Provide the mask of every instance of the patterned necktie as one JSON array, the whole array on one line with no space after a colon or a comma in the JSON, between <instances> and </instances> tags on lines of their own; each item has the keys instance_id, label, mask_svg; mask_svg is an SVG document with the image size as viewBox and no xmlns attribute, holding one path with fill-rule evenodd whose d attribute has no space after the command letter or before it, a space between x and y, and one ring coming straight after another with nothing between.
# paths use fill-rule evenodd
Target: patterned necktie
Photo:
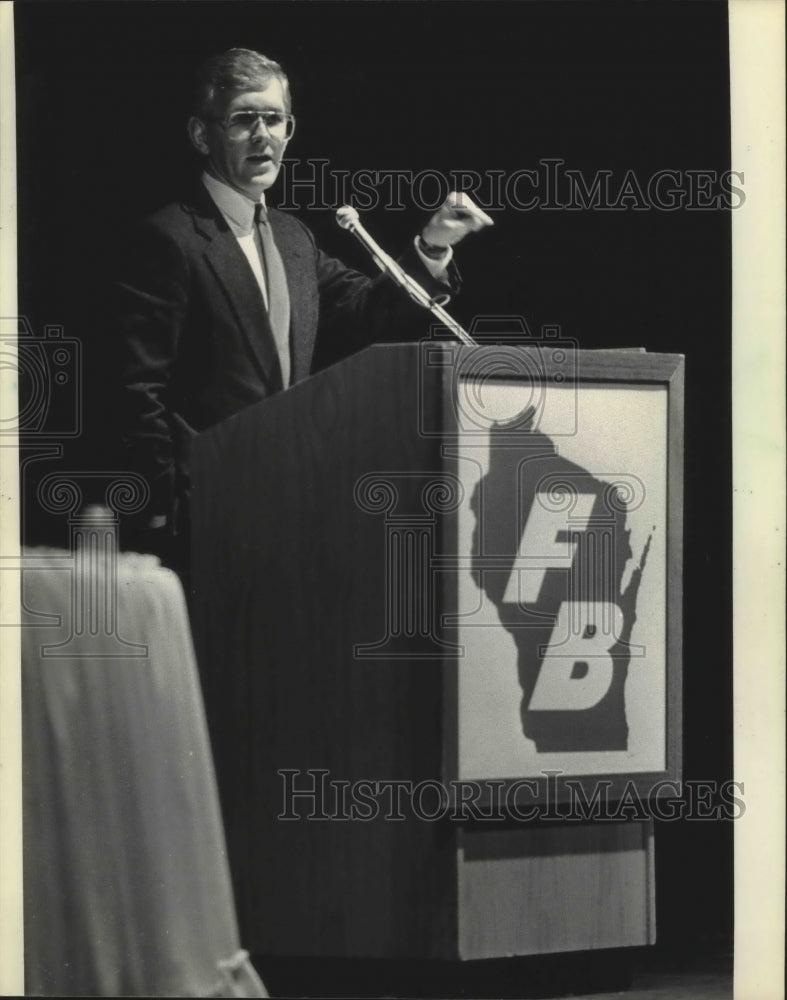
<instances>
[{"instance_id":1,"label":"patterned necktie","mask_svg":"<svg viewBox=\"0 0 787 1000\"><path fill-rule=\"evenodd\" d=\"M255 229L258 234L263 257L268 297L268 315L278 354L282 373L282 381L285 388L289 386L291 373L290 340L289 336L290 320L290 302L286 276L282 260L273 238L265 207L259 203L255 205Z\"/></svg>"}]
</instances>

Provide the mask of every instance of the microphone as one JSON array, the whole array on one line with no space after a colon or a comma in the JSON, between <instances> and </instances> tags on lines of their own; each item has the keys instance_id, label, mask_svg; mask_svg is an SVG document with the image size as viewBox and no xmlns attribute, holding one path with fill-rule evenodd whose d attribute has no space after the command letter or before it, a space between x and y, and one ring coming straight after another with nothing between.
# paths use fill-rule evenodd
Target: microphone
<instances>
[{"instance_id":1,"label":"microphone","mask_svg":"<svg viewBox=\"0 0 787 1000\"><path fill-rule=\"evenodd\" d=\"M348 205L344 205L337 210L336 217L338 224L343 228L352 231L359 222L359 214L354 208Z\"/></svg>"},{"instance_id":2,"label":"microphone","mask_svg":"<svg viewBox=\"0 0 787 1000\"><path fill-rule=\"evenodd\" d=\"M400 284L406 286L406 275L395 260L388 255L370 235L360 222L359 213L352 206L344 205L337 210L336 217L338 224L343 228L353 233L372 255L378 266ZM423 291L427 301L420 303L428 308L429 296Z\"/></svg>"},{"instance_id":3,"label":"microphone","mask_svg":"<svg viewBox=\"0 0 787 1000\"><path fill-rule=\"evenodd\" d=\"M431 311L462 343L473 346L477 346L473 339L443 308L438 298L448 301L448 297L431 297L426 290L405 272L398 263L379 246L362 225L357 210L347 204L337 209L336 220L340 227L353 233L371 254L376 264L407 292L413 300L423 307Z\"/></svg>"}]
</instances>

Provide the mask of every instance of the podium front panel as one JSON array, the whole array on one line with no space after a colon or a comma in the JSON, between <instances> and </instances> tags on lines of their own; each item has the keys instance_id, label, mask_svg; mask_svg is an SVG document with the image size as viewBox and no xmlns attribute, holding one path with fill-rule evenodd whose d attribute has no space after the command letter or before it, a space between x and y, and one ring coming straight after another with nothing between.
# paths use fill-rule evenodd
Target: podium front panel
<instances>
[{"instance_id":1,"label":"podium front panel","mask_svg":"<svg viewBox=\"0 0 787 1000\"><path fill-rule=\"evenodd\" d=\"M503 382L484 393L483 410L495 422L483 440L473 431L460 434L457 466L465 497L458 515L458 632L462 653L458 662L458 779L542 777L545 770L560 770L567 776L661 772L666 769L666 389L662 387L560 386L550 390L547 412L525 435L515 426L518 405L527 403L529 388Z\"/></svg>"},{"instance_id":2,"label":"podium front panel","mask_svg":"<svg viewBox=\"0 0 787 1000\"><path fill-rule=\"evenodd\" d=\"M646 810L649 799L673 787L680 776L682 477L682 358L633 352L578 352L573 361L547 368L542 352L534 361L522 351L457 348L436 358L451 374L445 398L443 449L446 473L456 475L462 499L444 526L443 566L454 560L456 575L451 634L458 648L455 671L446 672L447 697L456 727L446 726L445 771L458 781L478 781L482 790L520 783L522 801L587 801L600 796L599 815L607 818L619 800L632 797Z\"/></svg>"}]
</instances>

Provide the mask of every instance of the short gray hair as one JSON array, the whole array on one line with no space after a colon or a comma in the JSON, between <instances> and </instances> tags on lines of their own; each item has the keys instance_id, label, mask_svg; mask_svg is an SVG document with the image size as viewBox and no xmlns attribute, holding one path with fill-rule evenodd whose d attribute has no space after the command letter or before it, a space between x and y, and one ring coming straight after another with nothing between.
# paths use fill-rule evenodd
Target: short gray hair
<instances>
[{"instance_id":1,"label":"short gray hair","mask_svg":"<svg viewBox=\"0 0 787 1000\"><path fill-rule=\"evenodd\" d=\"M196 75L192 101L192 112L196 117L205 118L216 96L217 91L228 90L253 91L264 90L274 77L281 82L287 111L291 111L291 99L288 78L277 62L256 51L240 48L233 48L208 58L199 68Z\"/></svg>"}]
</instances>

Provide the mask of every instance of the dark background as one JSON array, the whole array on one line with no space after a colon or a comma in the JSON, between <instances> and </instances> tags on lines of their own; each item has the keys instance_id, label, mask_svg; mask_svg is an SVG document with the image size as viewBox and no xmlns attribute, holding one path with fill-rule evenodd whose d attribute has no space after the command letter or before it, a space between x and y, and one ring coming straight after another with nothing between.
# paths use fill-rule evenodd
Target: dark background
<instances>
[{"instance_id":1,"label":"dark background","mask_svg":"<svg viewBox=\"0 0 787 1000\"><path fill-rule=\"evenodd\" d=\"M204 56L233 45L259 49L282 63L290 76L298 126L289 157L330 159L331 170L533 170L544 157L559 157L590 180L597 170L610 169L619 183L630 168L643 183L657 170L729 170L729 84L726 3L696 3L149 3L24 3L16 6L20 309L37 331L54 322L83 344L88 385L101 377L91 366L91 309L102 288L108 246L133 221L179 195L184 177L194 166L184 127L190 73ZM466 325L482 315L522 314L534 332L548 322L587 348L634 346L686 355L685 662L685 778L722 780L731 777L731 612L730 211L524 211L494 210L495 228L463 243L457 255L466 286L450 311ZM659 950L675 955L730 948L732 921L732 825L728 822L657 823L657 891ZM392 252L410 239L425 216L416 207L365 212L364 224ZM302 212L324 248L365 269L363 253L333 222L333 206ZM90 420L81 438L68 446L64 460L72 470L96 463ZM36 520L30 516L28 538L36 541Z\"/></svg>"}]
</instances>

